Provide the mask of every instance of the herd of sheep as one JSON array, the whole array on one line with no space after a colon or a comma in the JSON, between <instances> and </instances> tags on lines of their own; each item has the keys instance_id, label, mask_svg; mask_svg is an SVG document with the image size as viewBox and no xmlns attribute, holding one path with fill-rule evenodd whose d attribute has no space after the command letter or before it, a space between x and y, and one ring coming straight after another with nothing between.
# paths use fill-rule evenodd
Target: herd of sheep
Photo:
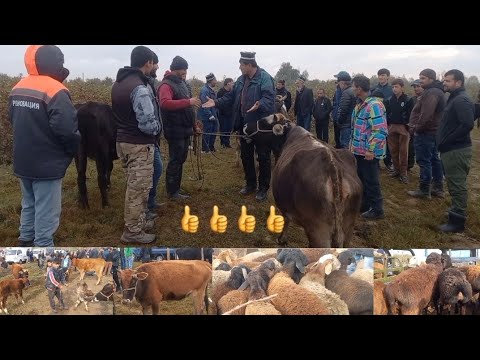
<instances>
[{"instance_id":1,"label":"herd of sheep","mask_svg":"<svg viewBox=\"0 0 480 360\"><path fill-rule=\"evenodd\" d=\"M374 315L417 315L430 313L432 309L438 314L480 314L479 294L480 290L480 265L473 265L453 267L450 257L445 254L431 253L427 258L425 264L404 271L385 284L377 279L374 283Z\"/></svg>"},{"instance_id":2,"label":"herd of sheep","mask_svg":"<svg viewBox=\"0 0 480 360\"><path fill-rule=\"evenodd\" d=\"M275 253L258 251L240 257L231 249L226 249L214 256L212 282L210 295L212 306L218 314L251 315L373 315L373 251L369 249L278 249Z\"/></svg>"}]
</instances>

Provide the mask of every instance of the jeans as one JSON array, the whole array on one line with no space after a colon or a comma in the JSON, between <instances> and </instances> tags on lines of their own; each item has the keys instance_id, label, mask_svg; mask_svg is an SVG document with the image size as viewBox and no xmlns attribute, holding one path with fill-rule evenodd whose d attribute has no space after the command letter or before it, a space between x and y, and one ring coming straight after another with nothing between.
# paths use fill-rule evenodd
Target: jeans
<instances>
[{"instance_id":1,"label":"jeans","mask_svg":"<svg viewBox=\"0 0 480 360\"><path fill-rule=\"evenodd\" d=\"M126 268L129 269L133 269L134 256L133 255L126 257Z\"/></svg>"},{"instance_id":2,"label":"jeans","mask_svg":"<svg viewBox=\"0 0 480 360\"><path fill-rule=\"evenodd\" d=\"M379 170L379 159L365 160L364 156L355 155L357 162L357 173L363 185L363 192L362 209L372 209L376 214L384 214L383 203L383 197L381 192Z\"/></svg>"},{"instance_id":3,"label":"jeans","mask_svg":"<svg viewBox=\"0 0 480 360\"><path fill-rule=\"evenodd\" d=\"M154 160L153 167L154 167L152 188L149 193L148 198L147 205L149 210L155 209L156 201L157 187L163 170L163 166L160 149L158 145L156 145L154 151Z\"/></svg>"},{"instance_id":4,"label":"jeans","mask_svg":"<svg viewBox=\"0 0 480 360\"><path fill-rule=\"evenodd\" d=\"M308 131L312 130L311 129L311 119L312 117L310 113L306 115L297 114L297 125L302 127Z\"/></svg>"},{"instance_id":5,"label":"jeans","mask_svg":"<svg viewBox=\"0 0 480 360\"><path fill-rule=\"evenodd\" d=\"M340 141L340 148L344 149L348 149L350 145L351 135L351 128L349 127L345 128L341 128L340 131L339 139Z\"/></svg>"},{"instance_id":6,"label":"jeans","mask_svg":"<svg viewBox=\"0 0 480 360\"><path fill-rule=\"evenodd\" d=\"M420 183L424 185L430 185L433 177L433 183L443 183L443 170L441 161L437 150L435 134L421 134L415 133L414 138L414 143L416 158L418 164L420 168Z\"/></svg>"},{"instance_id":7,"label":"jeans","mask_svg":"<svg viewBox=\"0 0 480 360\"><path fill-rule=\"evenodd\" d=\"M54 247L53 236L59 226L61 210L62 179L50 180L32 180L20 178L20 183L22 194L22 208L19 228L20 232L19 241L34 241L36 247Z\"/></svg>"},{"instance_id":8,"label":"jeans","mask_svg":"<svg viewBox=\"0 0 480 360\"><path fill-rule=\"evenodd\" d=\"M207 152L216 150L214 148L216 137L217 136L213 133L216 133L218 129L217 128L217 120L212 121L208 119L201 119L203 124L203 131L204 133L208 133L210 134L205 134L201 137L203 138L202 143L202 151Z\"/></svg>"}]
</instances>

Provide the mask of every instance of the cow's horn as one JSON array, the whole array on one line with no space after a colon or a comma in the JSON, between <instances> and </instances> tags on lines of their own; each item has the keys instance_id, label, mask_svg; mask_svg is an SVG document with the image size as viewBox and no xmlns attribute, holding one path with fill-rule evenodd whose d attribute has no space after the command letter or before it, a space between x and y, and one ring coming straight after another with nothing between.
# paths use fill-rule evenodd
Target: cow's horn
<instances>
[{"instance_id":1,"label":"cow's horn","mask_svg":"<svg viewBox=\"0 0 480 360\"><path fill-rule=\"evenodd\" d=\"M284 126L280 124L275 124L272 129L274 135L278 136L283 135L284 131Z\"/></svg>"}]
</instances>

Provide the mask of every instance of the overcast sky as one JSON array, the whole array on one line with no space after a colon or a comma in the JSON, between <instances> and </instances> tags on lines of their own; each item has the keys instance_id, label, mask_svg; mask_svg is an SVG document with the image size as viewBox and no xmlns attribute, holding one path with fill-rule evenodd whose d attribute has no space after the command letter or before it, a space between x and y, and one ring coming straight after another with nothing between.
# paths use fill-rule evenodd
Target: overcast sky
<instances>
[{"instance_id":1,"label":"overcast sky","mask_svg":"<svg viewBox=\"0 0 480 360\"><path fill-rule=\"evenodd\" d=\"M235 78L239 76L238 62L241 51L255 51L258 64L274 77L282 62L290 62L294 68L309 71L310 79L333 80L333 75L342 69L352 73L363 73L368 76L374 75L381 67L386 67L395 75L417 78L420 71L425 68L432 68L439 73L455 68L464 72L466 76L480 75L478 59L480 58L480 45L146 45L156 52L159 58L160 69L157 73L161 76L169 67L174 56L179 55L185 58L189 63L188 78L194 76L205 81L205 75L213 72L219 80L225 76ZM115 77L118 69L129 64L131 51L135 45L59 45L65 55L65 66L71 71L70 80L77 77L96 78ZM26 72L23 60L26 45L0 45L0 73L15 75Z\"/></svg>"}]
</instances>

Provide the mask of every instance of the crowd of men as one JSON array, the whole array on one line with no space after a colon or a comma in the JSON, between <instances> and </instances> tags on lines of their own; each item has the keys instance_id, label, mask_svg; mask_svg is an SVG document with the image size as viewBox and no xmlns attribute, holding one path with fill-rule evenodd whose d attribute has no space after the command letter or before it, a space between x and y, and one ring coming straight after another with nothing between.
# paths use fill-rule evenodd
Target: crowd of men
<instances>
[{"instance_id":1,"label":"crowd of men","mask_svg":"<svg viewBox=\"0 0 480 360\"><path fill-rule=\"evenodd\" d=\"M189 64L183 57L175 56L161 81L157 81L158 56L146 46L137 46L131 52L130 65L119 69L111 91L112 108L117 120L116 150L125 172L127 185L125 197L123 243L152 243L157 237L149 232L155 227L156 210L163 205L156 201L157 186L163 170L159 143L162 133L168 144L169 160L165 174L167 195L170 200L186 200L191 196L181 189L183 169L192 136L203 133L202 153L215 152L215 134L220 130L222 147L230 147L229 134L274 113L276 100L282 100L287 112L293 106L297 125L310 131L313 115L318 139L328 142L329 119L333 119L336 148L350 149L357 159L358 173L364 187L362 218L379 219L384 217L383 200L379 178L379 161L383 160L393 177L405 184L409 184L408 171L413 165L413 153L420 168L419 188L407 193L415 198L429 199L433 196L444 197L443 182L445 177L452 200L448 223L438 227L442 231L463 231L466 218L467 198L466 182L472 155L471 131L474 119L474 104L465 92L463 72L451 69L444 75L443 84L437 80L435 70L423 69L413 84L416 96L410 98L403 92L406 85L402 79L394 79L389 83L390 72L386 68L378 71L379 84L373 89L368 78L359 74L353 78L345 70L336 74L337 88L332 101L326 97L325 89L316 89L316 100L312 90L305 86L306 78L301 75L296 82L296 95L293 100L281 78L276 84L272 76L257 64L254 52L241 52L239 61L241 74L236 81L226 78L220 91L215 91L217 81L213 73L206 74L206 84L195 98L186 80ZM64 66L64 55L58 47L50 45L32 45L26 50L25 59L28 75L15 86L10 96L10 116L14 131L14 174L19 177L22 193L22 209L20 223L20 246L53 246L53 235L58 228L61 209L61 182L80 142L75 110L67 88L62 83L70 73ZM271 147L242 137L240 143L245 185L239 192L244 195L254 194L257 201L266 201L270 185L271 169ZM255 168L255 153L259 164L258 177ZM29 161L32 150L36 155L35 161ZM446 101L444 92L451 93Z\"/></svg>"}]
</instances>

